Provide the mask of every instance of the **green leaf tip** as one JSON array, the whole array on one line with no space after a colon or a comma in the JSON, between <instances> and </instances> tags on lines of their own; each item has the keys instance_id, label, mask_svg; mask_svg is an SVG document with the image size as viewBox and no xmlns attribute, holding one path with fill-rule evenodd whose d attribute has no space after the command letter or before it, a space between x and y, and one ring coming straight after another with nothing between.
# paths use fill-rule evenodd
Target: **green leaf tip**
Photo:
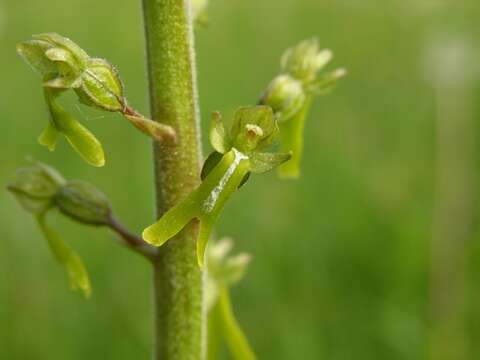
<instances>
[{"instance_id":1,"label":"green leaf tip","mask_svg":"<svg viewBox=\"0 0 480 360\"><path fill-rule=\"evenodd\" d=\"M317 38L305 40L285 51L281 59L281 71L268 85L260 100L260 104L268 105L272 107L280 129L280 150L284 153L291 152L291 160L282 165L278 169L279 176L283 178L298 178L300 174L300 166L303 149L303 133L305 120L313 97L317 95L326 95L334 89L338 81L346 75L346 70L342 68L323 74L322 71L333 58L333 52L328 49L320 49Z\"/></svg>"}]
</instances>

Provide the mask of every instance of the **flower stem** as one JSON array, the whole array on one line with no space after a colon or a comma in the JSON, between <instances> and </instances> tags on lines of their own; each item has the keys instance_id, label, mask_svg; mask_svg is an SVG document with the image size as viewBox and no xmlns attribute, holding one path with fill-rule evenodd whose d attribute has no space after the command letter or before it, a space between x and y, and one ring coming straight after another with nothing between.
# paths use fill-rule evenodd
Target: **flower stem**
<instances>
[{"instance_id":1,"label":"flower stem","mask_svg":"<svg viewBox=\"0 0 480 360\"><path fill-rule=\"evenodd\" d=\"M239 360L255 360L256 358L247 339L233 313L230 297L226 286L221 286L218 302L218 304L223 326L222 331L234 359Z\"/></svg>"},{"instance_id":2,"label":"flower stem","mask_svg":"<svg viewBox=\"0 0 480 360\"><path fill-rule=\"evenodd\" d=\"M189 0L143 0L144 19L146 38L148 72L150 93L151 118L172 127L176 133L176 141L163 143L155 142L153 146L155 177L157 218L195 189L200 181L200 164L201 154L199 134L199 114L197 100L195 59L193 49L193 31ZM159 257L153 262L154 276L154 302L155 310L154 359L170 360L177 359L204 359L204 318L202 308L202 277L195 257L195 245L198 228L197 222L191 222L173 239L159 249Z\"/></svg>"}]
</instances>

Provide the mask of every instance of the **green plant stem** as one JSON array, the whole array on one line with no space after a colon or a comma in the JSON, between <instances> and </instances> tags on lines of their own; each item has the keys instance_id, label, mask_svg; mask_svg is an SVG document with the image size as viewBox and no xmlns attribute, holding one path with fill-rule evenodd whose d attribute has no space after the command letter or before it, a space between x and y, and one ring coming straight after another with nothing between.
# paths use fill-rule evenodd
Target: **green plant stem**
<instances>
[{"instance_id":1,"label":"green plant stem","mask_svg":"<svg viewBox=\"0 0 480 360\"><path fill-rule=\"evenodd\" d=\"M283 178L298 178L300 175L301 160L303 152L303 143L305 120L311 105L312 99L309 97L301 111L292 118L283 123L280 124L280 137L282 138L281 145L281 152L287 152L292 151L292 156L290 160L279 167L278 172Z\"/></svg>"},{"instance_id":2,"label":"green plant stem","mask_svg":"<svg viewBox=\"0 0 480 360\"><path fill-rule=\"evenodd\" d=\"M228 345L234 359L239 360L255 360L256 358L245 335L237 321L233 312L229 295L228 290L225 286L220 287L218 304L220 315L222 319L222 332Z\"/></svg>"},{"instance_id":3,"label":"green plant stem","mask_svg":"<svg viewBox=\"0 0 480 360\"><path fill-rule=\"evenodd\" d=\"M173 127L176 133L176 142L154 143L153 153L154 158L157 218L196 188L200 181L200 164L201 154L199 134L199 114L197 100L195 59L193 50L194 42L189 0L143 0L143 8L146 39L151 115L152 119ZM171 360L204 359L204 319L202 307L202 275L198 266L195 254L195 244L198 231L198 222L191 222L173 239L160 248L159 255L153 264L154 278L155 331L154 338L154 359Z\"/></svg>"}]
</instances>

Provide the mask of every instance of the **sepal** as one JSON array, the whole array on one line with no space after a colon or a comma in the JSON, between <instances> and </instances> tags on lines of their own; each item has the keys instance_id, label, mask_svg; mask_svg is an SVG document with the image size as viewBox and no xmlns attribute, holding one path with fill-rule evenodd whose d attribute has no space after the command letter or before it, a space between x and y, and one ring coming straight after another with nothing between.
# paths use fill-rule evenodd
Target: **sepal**
<instances>
[{"instance_id":1,"label":"sepal","mask_svg":"<svg viewBox=\"0 0 480 360\"><path fill-rule=\"evenodd\" d=\"M290 151L289 153L255 153L250 156L250 171L253 173L261 174L272 170L276 168L286 162L290 160L292 156Z\"/></svg>"},{"instance_id":2,"label":"sepal","mask_svg":"<svg viewBox=\"0 0 480 360\"><path fill-rule=\"evenodd\" d=\"M273 114L273 110L270 106L258 105L259 106L242 107L235 111L231 132L233 147L246 154L261 150L271 145L278 134L278 126Z\"/></svg>"},{"instance_id":3,"label":"sepal","mask_svg":"<svg viewBox=\"0 0 480 360\"><path fill-rule=\"evenodd\" d=\"M219 112L213 112L212 116L209 134L209 139L212 146L218 153L224 154L230 150L232 146L231 141L226 130L220 114Z\"/></svg>"},{"instance_id":4,"label":"sepal","mask_svg":"<svg viewBox=\"0 0 480 360\"><path fill-rule=\"evenodd\" d=\"M15 197L26 211L36 215L43 214L53 206L53 199L57 192L59 187L63 185L65 180L53 169L40 163L37 163L30 167L18 169L15 174L13 179L7 184L7 188Z\"/></svg>"}]
</instances>

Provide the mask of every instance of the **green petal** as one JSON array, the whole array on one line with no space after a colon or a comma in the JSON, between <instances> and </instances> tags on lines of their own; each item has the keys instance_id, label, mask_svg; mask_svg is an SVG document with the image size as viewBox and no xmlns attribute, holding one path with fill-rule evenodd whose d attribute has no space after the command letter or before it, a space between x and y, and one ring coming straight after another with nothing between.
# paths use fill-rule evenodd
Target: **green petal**
<instances>
[{"instance_id":1,"label":"green petal","mask_svg":"<svg viewBox=\"0 0 480 360\"><path fill-rule=\"evenodd\" d=\"M250 155L250 171L254 173L264 173L269 171L275 168L288 161L292 157L291 153L254 153Z\"/></svg>"},{"instance_id":2,"label":"green petal","mask_svg":"<svg viewBox=\"0 0 480 360\"><path fill-rule=\"evenodd\" d=\"M51 119L56 129L63 134L71 145L87 163L99 167L104 165L105 161L103 149L101 144L92 133L77 121L73 116L68 113L56 102L54 92L45 87L44 91L46 100L50 111Z\"/></svg>"},{"instance_id":3,"label":"green petal","mask_svg":"<svg viewBox=\"0 0 480 360\"><path fill-rule=\"evenodd\" d=\"M45 53L48 49L52 48L53 46L47 42L40 40L30 40L18 44L16 48L17 48L17 52L22 58L28 64L41 74L44 75L51 73L55 73L57 70L55 63L48 59Z\"/></svg>"},{"instance_id":4,"label":"green petal","mask_svg":"<svg viewBox=\"0 0 480 360\"><path fill-rule=\"evenodd\" d=\"M95 136L91 132L72 117L67 114L69 119L62 124L62 132L71 145L87 163L97 167L102 167L105 163L105 158L103 149L101 144Z\"/></svg>"},{"instance_id":5,"label":"green petal","mask_svg":"<svg viewBox=\"0 0 480 360\"><path fill-rule=\"evenodd\" d=\"M223 154L230 150L231 145L224 127L224 125L219 112L213 112L212 116L209 135L211 145L217 152Z\"/></svg>"},{"instance_id":6,"label":"green petal","mask_svg":"<svg viewBox=\"0 0 480 360\"><path fill-rule=\"evenodd\" d=\"M56 33L42 33L31 36L35 39L41 40L49 43L55 46L63 48L71 52L80 66L84 67L89 57L87 53L75 43L71 40Z\"/></svg>"},{"instance_id":7,"label":"green petal","mask_svg":"<svg viewBox=\"0 0 480 360\"><path fill-rule=\"evenodd\" d=\"M47 126L42 132L38 138L38 143L44 146L45 146L51 151L55 150L56 145L58 140L58 136L59 134L54 125L50 122L49 122Z\"/></svg>"},{"instance_id":8,"label":"green petal","mask_svg":"<svg viewBox=\"0 0 480 360\"><path fill-rule=\"evenodd\" d=\"M70 288L75 291L77 290L82 291L85 297L89 298L91 294L91 287L87 271L81 259L63 240L57 233L46 224L44 216L40 216L36 219L41 230L48 242L50 248L57 262L65 268L69 277L70 284Z\"/></svg>"},{"instance_id":9,"label":"green petal","mask_svg":"<svg viewBox=\"0 0 480 360\"><path fill-rule=\"evenodd\" d=\"M45 51L45 56L52 61L57 62L63 62L69 65L74 69L77 65L74 58L73 54L69 51L65 49L56 47L53 47Z\"/></svg>"},{"instance_id":10,"label":"green petal","mask_svg":"<svg viewBox=\"0 0 480 360\"><path fill-rule=\"evenodd\" d=\"M82 85L81 78L80 78L75 75L71 75L73 76L59 76L53 79L44 82L42 86L46 87L61 89L75 89Z\"/></svg>"},{"instance_id":11,"label":"green petal","mask_svg":"<svg viewBox=\"0 0 480 360\"><path fill-rule=\"evenodd\" d=\"M334 90L339 80L347 75L347 71L343 68L339 68L324 75L319 79L315 81L308 85L308 91L309 91L316 95L325 95L329 93Z\"/></svg>"}]
</instances>

